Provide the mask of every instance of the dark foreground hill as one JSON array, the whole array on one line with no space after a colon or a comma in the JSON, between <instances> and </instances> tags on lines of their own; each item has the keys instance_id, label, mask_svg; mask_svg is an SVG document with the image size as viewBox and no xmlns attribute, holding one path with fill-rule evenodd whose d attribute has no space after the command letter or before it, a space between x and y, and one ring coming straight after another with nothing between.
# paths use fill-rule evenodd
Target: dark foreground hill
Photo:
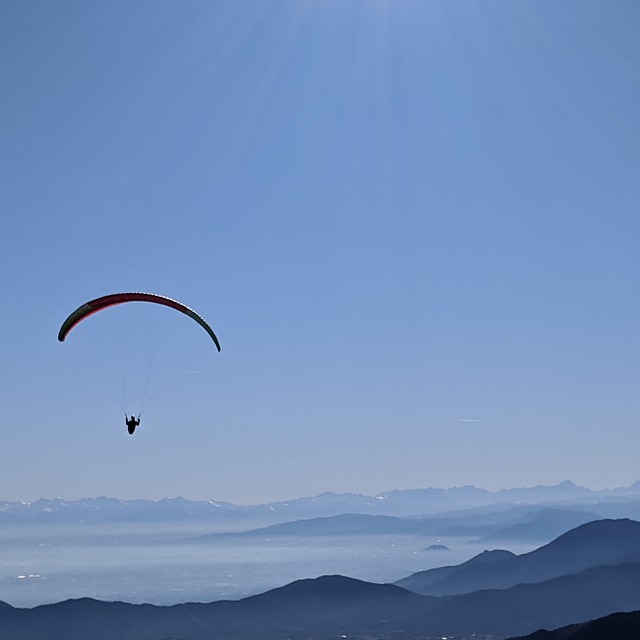
<instances>
[{"instance_id":1,"label":"dark foreground hill","mask_svg":"<svg viewBox=\"0 0 640 640\"><path fill-rule=\"evenodd\" d=\"M468 593L483 589L506 589L521 583L535 583L601 566L614 565L630 562L640 562L640 522L625 519L615 520L599 520L584 524L562 535L546 545L526 554L516 555L506 551L485 552L460 565L437 568L417 573L400 580L395 584L420 594L437 596Z\"/></svg>"},{"instance_id":2,"label":"dark foreground hill","mask_svg":"<svg viewBox=\"0 0 640 640\"><path fill-rule=\"evenodd\" d=\"M640 636L640 611L626 613L618 613L584 623L571 625L553 631L541 630L525 637L513 638L509 640L638 640Z\"/></svg>"},{"instance_id":3,"label":"dark foreground hill","mask_svg":"<svg viewBox=\"0 0 640 640\"><path fill-rule=\"evenodd\" d=\"M541 628L555 628L615 612L640 609L640 563L595 569L537 584L521 585L505 590L491 590L443 598L422 596L393 585L372 584L340 576L330 576L294 582L284 587L235 602L225 601L206 604L186 604L167 607L104 602L88 599L74 600L28 609L0 606L0 637L15 640L114 640L221 640L292 640L334 638L340 635L368 634L408 639L429 636L470 636L474 633L503 637L527 634Z\"/></svg>"},{"instance_id":4,"label":"dark foreground hill","mask_svg":"<svg viewBox=\"0 0 640 640\"><path fill-rule=\"evenodd\" d=\"M392 585L371 584L338 576L327 576L313 580L297 581L284 587L238 601L224 601L207 604L185 604L168 607L96 601L91 599L72 600L28 609L0 608L0 637L15 640L84 640L88 638L95 640L162 640L178 638L182 640L246 640L292 638L306 638L309 633L351 632L357 630L379 629L385 631L402 628L403 620L415 616L425 598Z\"/></svg>"}]
</instances>

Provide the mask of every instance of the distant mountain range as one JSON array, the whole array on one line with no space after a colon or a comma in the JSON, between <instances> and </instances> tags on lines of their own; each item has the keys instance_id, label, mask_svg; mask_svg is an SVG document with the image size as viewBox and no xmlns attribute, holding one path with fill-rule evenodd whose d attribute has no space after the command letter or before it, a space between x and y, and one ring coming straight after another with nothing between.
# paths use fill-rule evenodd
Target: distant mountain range
<instances>
[{"instance_id":1,"label":"distant mountain range","mask_svg":"<svg viewBox=\"0 0 640 640\"><path fill-rule=\"evenodd\" d=\"M351 514L398 517L410 517L450 515L449 527L465 527L465 517L472 515L478 518L484 513L490 525L491 514L518 509L524 518L529 511L526 507L531 506L578 510L597 517L615 518L624 517L640 518L640 481L628 487L606 490L590 490L567 481L554 486L509 489L492 492L471 486L447 489L434 488L385 492L375 496L325 493L318 496L260 505L243 506L217 501L190 501L183 498L167 498L159 501L141 500L120 500L104 497L71 501L60 499L40 499L30 503L16 502L0 502L0 524L30 524L116 522L160 522L186 520L209 521L213 523L231 523L235 526L280 523L295 520ZM485 534L494 535L495 527L489 526ZM523 523L525 531L533 528L527 523Z\"/></svg>"},{"instance_id":2,"label":"distant mountain range","mask_svg":"<svg viewBox=\"0 0 640 640\"><path fill-rule=\"evenodd\" d=\"M82 639L163 640L174 638L204 640L224 638L228 640L325 639L357 634L399 638L487 635L502 637L521 635L543 628L554 629L618 612L640 610L640 523L628 520L601 520L581 525L534 552L517 556L508 552L485 553L461 565L411 575L412 589L451 589L452 584L465 585L469 579L478 590L457 586L458 595L440 596L419 594L397 585L373 584L341 576L325 576L310 580L303 580L242 600L165 607L102 602L83 598L24 610L0 603L0 636L17 640L78 640ZM554 640L572 636L550 636Z\"/></svg>"}]
</instances>

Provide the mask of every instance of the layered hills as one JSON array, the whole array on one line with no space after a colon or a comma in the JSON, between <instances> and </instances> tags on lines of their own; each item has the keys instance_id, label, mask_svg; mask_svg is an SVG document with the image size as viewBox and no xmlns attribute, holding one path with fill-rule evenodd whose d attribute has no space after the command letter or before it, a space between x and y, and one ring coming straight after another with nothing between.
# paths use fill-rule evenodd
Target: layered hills
<instances>
[{"instance_id":1,"label":"layered hills","mask_svg":"<svg viewBox=\"0 0 640 640\"><path fill-rule=\"evenodd\" d=\"M438 596L467 593L483 589L505 589L521 583L535 583L586 570L593 567L640 562L640 522L624 519L620 520L601 520L582 525L564 534L550 543L531 552L519 556L506 551L487 551L460 565L433 569L416 573L394 583L417 593Z\"/></svg>"}]
</instances>

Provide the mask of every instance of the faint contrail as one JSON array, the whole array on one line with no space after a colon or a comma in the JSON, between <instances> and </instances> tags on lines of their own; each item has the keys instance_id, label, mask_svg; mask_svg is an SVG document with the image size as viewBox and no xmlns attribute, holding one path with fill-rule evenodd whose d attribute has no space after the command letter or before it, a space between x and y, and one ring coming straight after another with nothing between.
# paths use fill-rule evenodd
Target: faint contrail
<instances>
[{"instance_id":1,"label":"faint contrail","mask_svg":"<svg viewBox=\"0 0 640 640\"><path fill-rule=\"evenodd\" d=\"M488 420L480 419L458 419L458 422L469 423L486 423L490 422Z\"/></svg>"}]
</instances>

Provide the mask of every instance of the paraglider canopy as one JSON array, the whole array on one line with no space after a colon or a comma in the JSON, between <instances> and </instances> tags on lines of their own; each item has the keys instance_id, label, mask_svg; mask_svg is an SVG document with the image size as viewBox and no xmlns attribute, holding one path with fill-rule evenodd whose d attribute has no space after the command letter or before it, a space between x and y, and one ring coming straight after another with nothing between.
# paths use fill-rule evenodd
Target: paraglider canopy
<instances>
[{"instance_id":1,"label":"paraglider canopy","mask_svg":"<svg viewBox=\"0 0 640 640\"><path fill-rule=\"evenodd\" d=\"M117 293L101 297L84 304L70 314L61 326L58 336L59 341L64 341L68 334L77 324L91 315L109 307L129 302L147 302L159 304L172 308L190 317L203 327L213 341L218 351L222 350L218 339L212 329L204 319L192 309L177 301L164 296L148 293L135 293Z\"/></svg>"}]
</instances>

